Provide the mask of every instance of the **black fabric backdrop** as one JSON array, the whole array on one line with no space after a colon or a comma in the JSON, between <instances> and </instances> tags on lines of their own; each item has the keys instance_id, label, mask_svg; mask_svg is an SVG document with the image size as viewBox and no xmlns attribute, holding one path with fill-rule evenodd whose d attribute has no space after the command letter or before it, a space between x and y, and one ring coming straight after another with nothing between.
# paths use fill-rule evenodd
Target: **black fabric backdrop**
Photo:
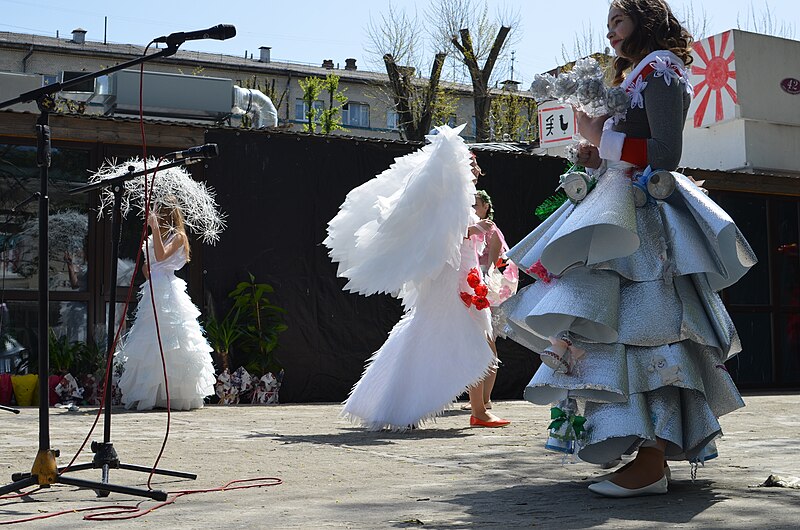
<instances>
[{"instance_id":1,"label":"black fabric backdrop","mask_svg":"<svg viewBox=\"0 0 800 530\"><path fill-rule=\"evenodd\" d=\"M249 273L276 288L270 300L288 311L285 319L290 329L281 334L276 356L286 370L280 397L282 402L327 402L344 400L362 373L366 359L379 348L401 315L400 302L388 296L378 295L366 297L342 291L345 281L335 276L336 269L323 245L327 223L336 213L347 192L387 168L394 159L419 147L408 143L275 132L211 130L205 140L219 145L220 157L210 160L205 174L209 184L216 189L218 201L228 216L228 227L217 245L202 248L203 286L206 301L213 303L218 314L231 306L226 294ZM511 246L539 223L532 211L547 197L552 195L566 163L560 159L497 151L478 151L478 161L486 174L477 184L493 197L497 223ZM498 350L502 362L495 388L494 399L520 398L538 363L538 356L509 340L498 340Z\"/></svg>"}]
</instances>

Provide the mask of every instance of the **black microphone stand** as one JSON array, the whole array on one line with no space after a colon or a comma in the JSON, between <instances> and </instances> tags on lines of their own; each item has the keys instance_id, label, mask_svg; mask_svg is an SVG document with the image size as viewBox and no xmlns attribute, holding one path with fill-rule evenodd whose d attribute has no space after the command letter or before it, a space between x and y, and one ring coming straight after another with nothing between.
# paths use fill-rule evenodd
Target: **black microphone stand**
<instances>
[{"instance_id":1,"label":"black microphone stand","mask_svg":"<svg viewBox=\"0 0 800 530\"><path fill-rule=\"evenodd\" d=\"M104 467L103 482L88 481L65 476L55 463L60 451L50 448L49 415L49 389L47 383L49 372L49 346L48 341L49 319L49 253L48 230L49 199L48 192L48 172L51 161L51 138L48 115L55 110L54 94L89 80L158 58L170 56L176 53L181 42L170 42L166 48L154 54L145 56L96 72L87 74L62 83L57 83L24 93L16 98L0 103L0 109L19 103L35 101L41 113L36 123L37 146L37 164L40 169L40 186L38 211L39 241L38 299L39 309L38 332L39 396L39 449L30 473L12 474L12 483L0 487L0 496L35 484L47 488L56 482L94 490L101 496L107 496L111 491L163 501L167 499L167 494L159 490L148 490L117 485L107 483L107 468L116 467L118 460L112 446L104 444L98 448L95 458ZM111 294L116 286L116 259L112 259L113 274L111 285ZM107 374L106 395L110 393L110 374ZM110 437L110 425L106 424L106 434ZM187 478L197 478L193 475L178 474ZM109 411L111 404L107 398L106 406ZM106 355L114 355L109 350ZM110 310L114 311L113 303Z\"/></svg>"}]
</instances>

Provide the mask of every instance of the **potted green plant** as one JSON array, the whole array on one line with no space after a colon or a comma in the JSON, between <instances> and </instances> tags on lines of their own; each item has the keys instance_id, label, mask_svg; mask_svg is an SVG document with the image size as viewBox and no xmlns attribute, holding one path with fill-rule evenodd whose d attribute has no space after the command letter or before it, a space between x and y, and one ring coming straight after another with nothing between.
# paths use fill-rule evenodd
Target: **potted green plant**
<instances>
[{"instance_id":1,"label":"potted green plant","mask_svg":"<svg viewBox=\"0 0 800 530\"><path fill-rule=\"evenodd\" d=\"M284 309L271 303L266 295L275 292L271 285L264 283L257 283L254 276L249 273L249 281L240 282L228 295L234 300L233 308L243 319L243 329L241 340L242 349L250 356L246 368L250 371L263 375L269 372L276 374L280 372L281 366L272 352L278 344L278 335L288 328L283 321Z\"/></svg>"},{"instance_id":2,"label":"potted green plant","mask_svg":"<svg viewBox=\"0 0 800 530\"><path fill-rule=\"evenodd\" d=\"M233 344L244 335L244 330L239 323L240 308L234 307L220 320L213 316L211 316L205 321L204 326L209 343L217 354L220 360L223 370L230 370L230 354Z\"/></svg>"}]
</instances>

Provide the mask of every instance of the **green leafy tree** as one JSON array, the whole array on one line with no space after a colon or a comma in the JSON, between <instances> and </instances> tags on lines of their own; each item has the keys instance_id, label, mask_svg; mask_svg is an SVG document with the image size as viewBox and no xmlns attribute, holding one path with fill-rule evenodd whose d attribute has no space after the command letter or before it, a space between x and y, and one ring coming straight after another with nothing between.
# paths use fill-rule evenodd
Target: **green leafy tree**
<instances>
[{"instance_id":1,"label":"green leafy tree","mask_svg":"<svg viewBox=\"0 0 800 530\"><path fill-rule=\"evenodd\" d=\"M344 94L344 90L338 90L340 77L334 74L328 74L323 81L323 87L329 94L328 107L322 110L320 114L320 120L321 130L323 134L329 134L336 130L346 130L342 125L341 108L349 100Z\"/></svg>"},{"instance_id":2,"label":"green leafy tree","mask_svg":"<svg viewBox=\"0 0 800 530\"><path fill-rule=\"evenodd\" d=\"M447 124L451 116L455 115L457 110L458 98L455 94L440 86L438 86L435 97L431 101L432 113L430 126L437 126Z\"/></svg>"},{"instance_id":3,"label":"green leafy tree","mask_svg":"<svg viewBox=\"0 0 800 530\"><path fill-rule=\"evenodd\" d=\"M317 77L308 77L298 81L303 93L302 99L307 106L306 117L307 122L302 127L305 132L315 133L319 116L319 111L314 107L314 103L317 101L320 94L324 87L325 80Z\"/></svg>"},{"instance_id":4,"label":"green leafy tree","mask_svg":"<svg viewBox=\"0 0 800 530\"><path fill-rule=\"evenodd\" d=\"M516 92L504 89L501 94L495 96L492 101L490 118L492 126L492 135L495 140L512 141L532 141L535 137L536 132L535 128L536 106L534 99L524 97Z\"/></svg>"}]
</instances>

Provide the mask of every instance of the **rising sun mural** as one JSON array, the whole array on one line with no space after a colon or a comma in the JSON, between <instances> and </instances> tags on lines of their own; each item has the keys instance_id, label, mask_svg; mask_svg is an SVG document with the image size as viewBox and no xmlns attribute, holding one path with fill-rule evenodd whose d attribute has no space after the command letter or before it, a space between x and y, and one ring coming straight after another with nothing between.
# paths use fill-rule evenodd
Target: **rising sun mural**
<instances>
[{"instance_id":1,"label":"rising sun mural","mask_svg":"<svg viewBox=\"0 0 800 530\"><path fill-rule=\"evenodd\" d=\"M694 127L708 126L735 117L735 107L738 102L736 83L735 54L732 30L719 35L715 35L694 43L693 48L694 61L691 67L692 81L694 85L693 120ZM710 102L714 107L713 113L709 108Z\"/></svg>"}]
</instances>

